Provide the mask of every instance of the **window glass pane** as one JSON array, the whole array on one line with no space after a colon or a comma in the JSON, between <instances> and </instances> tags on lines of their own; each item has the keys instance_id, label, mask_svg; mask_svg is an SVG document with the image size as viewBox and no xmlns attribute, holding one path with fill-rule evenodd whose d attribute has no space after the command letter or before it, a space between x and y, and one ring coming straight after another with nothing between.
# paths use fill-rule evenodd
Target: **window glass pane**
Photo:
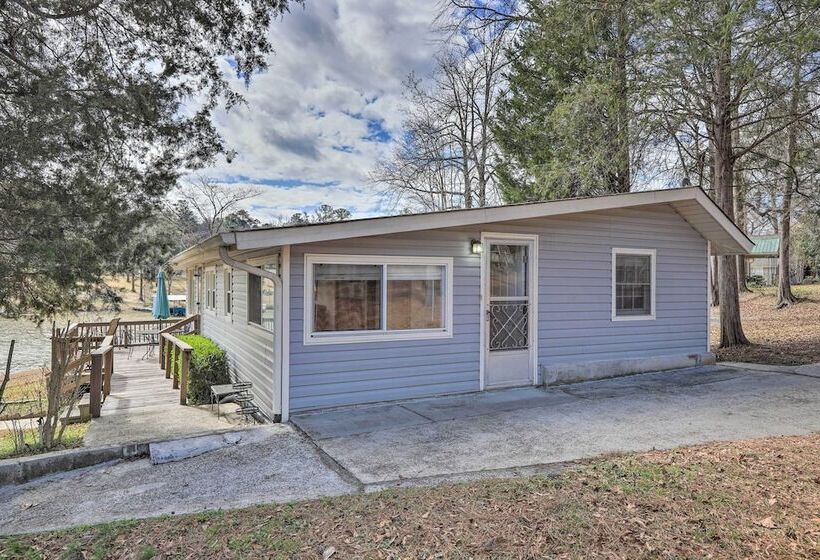
<instances>
[{"instance_id":1,"label":"window glass pane","mask_svg":"<svg viewBox=\"0 0 820 560\"><path fill-rule=\"evenodd\" d=\"M616 258L616 315L622 316L641 315L652 315L651 302L651 255L618 254Z\"/></svg>"},{"instance_id":2,"label":"window glass pane","mask_svg":"<svg viewBox=\"0 0 820 560\"><path fill-rule=\"evenodd\" d=\"M527 297L527 246L521 245L507 245L491 244L490 260L491 297Z\"/></svg>"},{"instance_id":3,"label":"window glass pane","mask_svg":"<svg viewBox=\"0 0 820 560\"><path fill-rule=\"evenodd\" d=\"M444 274L444 266L408 265L387 265L387 330L428 329L443 328L442 303L442 289Z\"/></svg>"},{"instance_id":4,"label":"window glass pane","mask_svg":"<svg viewBox=\"0 0 820 560\"><path fill-rule=\"evenodd\" d=\"M262 324L260 298L261 300L261 278L257 275L248 273L248 300L247 305L248 317L248 321L257 324Z\"/></svg>"},{"instance_id":5,"label":"window glass pane","mask_svg":"<svg viewBox=\"0 0 820 560\"><path fill-rule=\"evenodd\" d=\"M226 315L230 315L232 312L232 295L233 273L230 271L226 271L223 278L224 288L224 311Z\"/></svg>"},{"instance_id":6,"label":"window glass pane","mask_svg":"<svg viewBox=\"0 0 820 560\"><path fill-rule=\"evenodd\" d=\"M267 278L261 278L260 308L261 326L272 331L274 330L275 306L275 301L274 284L272 280Z\"/></svg>"},{"instance_id":7,"label":"window glass pane","mask_svg":"<svg viewBox=\"0 0 820 560\"><path fill-rule=\"evenodd\" d=\"M315 332L369 330L381 330L381 283L382 267L377 265L323 264L314 264L314 307L313 327Z\"/></svg>"}]
</instances>

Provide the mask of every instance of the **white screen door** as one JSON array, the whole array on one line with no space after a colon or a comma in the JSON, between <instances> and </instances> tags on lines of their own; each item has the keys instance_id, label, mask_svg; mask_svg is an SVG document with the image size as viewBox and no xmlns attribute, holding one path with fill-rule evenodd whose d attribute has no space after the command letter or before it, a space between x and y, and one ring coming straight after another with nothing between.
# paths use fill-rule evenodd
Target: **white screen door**
<instances>
[{"instance_id":1,"label":"white screen door","mask_svg":"<svg viewBox=\"0 0 820 560\"><path fill-rule=\"evenodd\" d=\"M532 254L534 245L532 240L493 238L485 241L485 288L485 387L492 388L528 385L532 382L531 354L532 326L531 299L533 271Z\"/></svg>"}]
</instances>

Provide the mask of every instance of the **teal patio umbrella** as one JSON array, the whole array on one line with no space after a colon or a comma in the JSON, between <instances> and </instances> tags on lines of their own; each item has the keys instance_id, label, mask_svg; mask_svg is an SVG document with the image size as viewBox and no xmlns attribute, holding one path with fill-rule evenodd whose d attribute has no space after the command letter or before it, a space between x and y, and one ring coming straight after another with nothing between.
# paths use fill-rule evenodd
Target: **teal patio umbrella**
<instances>
[{"instance_id":1,"label":"teal patio umbrella","mask_svg":"<svg viewBox=\"0 0 820 560\"><path fill-rule=\"evenodd\" d=\"M154 318L159 319L167 319L170 315L169 303L166 285L166 277L164 271L160 269L156 278L156 293L154 297L152 310Z\"/></svg>"}]
</instances>

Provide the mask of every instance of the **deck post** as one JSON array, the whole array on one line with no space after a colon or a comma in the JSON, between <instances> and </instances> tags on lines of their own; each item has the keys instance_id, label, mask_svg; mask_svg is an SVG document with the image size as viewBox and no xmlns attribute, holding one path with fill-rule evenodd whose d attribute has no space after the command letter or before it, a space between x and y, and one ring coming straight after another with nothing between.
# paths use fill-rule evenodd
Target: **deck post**
<instances>
[{"instance_id":1,"label":"deck post","mask_svg":"<svg viewBox=\"0 0 820 560\"><path fill-rule=\"evenodd\" d=\"M190 362L191 350L190 348L185 348L182 353L182 359L180 371L179 387L180 395L180 405L187 405L187 385Z\"/></svg>"},{"instance_id":2,"label":"deck post","mask_svg":"<svg viewBox=\"0 0 820 560\"><path fill-rule=\"evenodd\" d=\"M99 418L101 409L102 381L103 371L102 372L104 356L100 353L91 353L91 360L90 389L90 413L92 418Z\"/></svg>"},{"instance_id":3,"label":"deck post","mask_svg":"<svg viewBox=\"0 0 820 560\"><path fill-rule=\"evenodd\" d=\"M169 342L169 347L166 348L164 353L165 361L164 359L165 364L165 368L166 378L171 378L172 376L171 352L170 349L170 340Z\"/></svg>"},{"instance_id":4,"label":"deck post","mask_svg":"<svg viewBox=\"0 0 820 560\"><path fill-rule=\"evenodd\" d=\"M165 340L161 334L159 337L159 349L158 353L159 359L159 364L161 369L165 369L165 362L164 358L165 346ZM166 372L166 379L168 376Z\"/></svg>"},{"instance_id":5,"label":"deck post","mask_svg":"<svg viewBox=\"0 0 820 560\"><path fill-rule=\"evenodd\" d=\"M111 389L111 379L114 372L114 356L113 347L110 347L105 356L105 373L103 383L103 388L104 396L106 397L110 395Z\"/></svg>"},{"instance_id":6,"label":"deck post","mask_svg":"<svg viewBox=\"0 0 820 560\"><path fill-rule=\"evenodd\" d=\"M171 369L175 372L181 370L180 355L180 348L175 344L170 346L169 351L172 347L173 351L173 359L172 364L174 364ZM178 390L179 386L179 374L173 376L173 388Z\"/></svg>"}]
</instances>

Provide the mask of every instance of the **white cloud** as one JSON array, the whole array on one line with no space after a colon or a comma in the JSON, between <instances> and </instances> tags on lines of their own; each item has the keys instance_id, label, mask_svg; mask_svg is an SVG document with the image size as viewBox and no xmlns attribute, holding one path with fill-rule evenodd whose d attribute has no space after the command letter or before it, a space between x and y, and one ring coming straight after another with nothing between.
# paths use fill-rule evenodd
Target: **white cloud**
<instances>
[{"instance_id":1,"label":"white cloud","mask_svg":"<svg viewBox=\"0 0 820 560\"><path fill-rule=\"evenodd\" d=\"M216 122L229 147L239 154L230 164L223 162L202 173L222 182L264 184L264 194L252 202L254 213L263 219L271 219L325 203L347 207L358 217L386 212L380 186L369 183L368 174L378 159L389 152L393 143L385 140L401 133L402 82L411 70L422 75L429 71L435 46L430 25L435 16L437 2L425 0L416 3L399 0L322 0L298 6L272 26L270 37L277 52L269 58L270 70L253 77L250 88L243 91L248 105L216 116ZM235 87L244 88L238 79Z\"/></svg>"}]
</instances>

